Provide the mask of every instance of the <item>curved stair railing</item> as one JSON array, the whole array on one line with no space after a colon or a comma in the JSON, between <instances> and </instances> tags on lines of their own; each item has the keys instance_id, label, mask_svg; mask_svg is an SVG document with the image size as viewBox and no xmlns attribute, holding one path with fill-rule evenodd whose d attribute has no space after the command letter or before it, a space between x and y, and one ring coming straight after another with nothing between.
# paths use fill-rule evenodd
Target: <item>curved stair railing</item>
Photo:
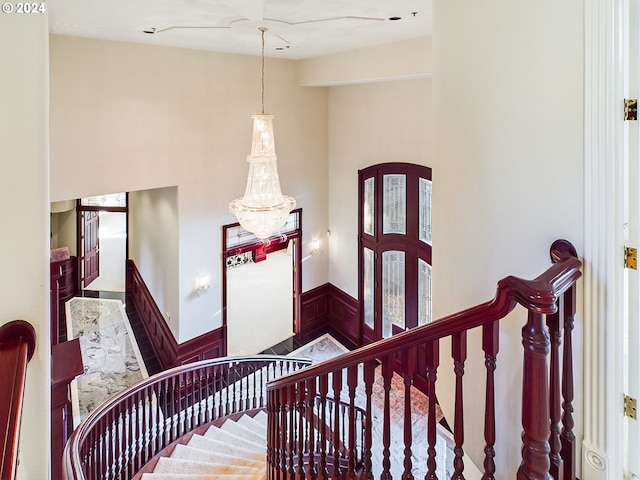
<instances>
[{"instance_id":1,"label":"curved stair railing","mask_svg":"<svg viewBox=\"0 0 640 480\"><path fill-rule=\"evenodd\" d=\"M581 263L572 244L560 239L551 246L552 267L532 281L509 276L500 281L493 300L422 326L401 333L330 360L272 381L267 387L268 436L267 473L270 479L302 478L391 478L393 469L400 470L402 478L414 478L416 452L412 448L412 385L419 374L425 376L428 407L426 457L420 471L426 480L437 479L436 384L440 355L439 340L450 336L455 378L455 402L453 424L453 449L450 479L464 479L463 444L464 440L463 389L464 364L467 357L467 331L481 329L486 376L484 420L485 454L483 480L495 479L495 393L494 386L500 321L519 304L528 309L528 319L522 330L523 355L522 460L516 476L520 479L575 479L575 451L572 414L573 408L572 337L575 308L576 282L581 275ZM400 457L392 454L391 419L394 409L402 409L401 430L403 448ZM390 393L394 371L400 374L404 388L404 407L391 405ZM372 401L376 368L382 379L383 401L375 421ZM346 415L340 408L328 415L332 397L341 399L349 404ZM333 442L326 438L327 430L316 426L332 423ZM375 425L381 438L374 442L372 432ZM498 478L507 478L516 472L499 472ZM365 415L357 417L354 413L361 406ZM520 438L520 432L513 432L513 442ZM307 422L306 418L317 418L316 424ZM357 424L359 418L364 420L363 429ZM564 338L562 352L559 341L563 334Z\"/></svg>"},{"instance_id":2,"label":"curved stair railing","mask_svg":"<svg viewBox=\"0 0 640 480\"><path fill-rule=\"evenodd\" d=\"M0 480L11 480L15 478L18 462L19 438L27 369L27 365L34 352L36 344L36 337L34 327L24 320L16 320L0 326L0 428L2 432L1 445Z\"/></svg>"},{"instance_id":3,"label":"curved stair railing","mask_svg":"<svg viewBox=\"0 0 640 480\"><path fill-rule=\"evenodd\" d=\"M65 448L63 463L63 478L68 480L131 479L150 460L180 437L216 419L266 406L265 387L268 381L311 364L310 360L302 358L260 355L251 357L237 358L226 357L191 363L159 373L122 391L97 408L74 431Z\"/></svg>"}]
</instances>

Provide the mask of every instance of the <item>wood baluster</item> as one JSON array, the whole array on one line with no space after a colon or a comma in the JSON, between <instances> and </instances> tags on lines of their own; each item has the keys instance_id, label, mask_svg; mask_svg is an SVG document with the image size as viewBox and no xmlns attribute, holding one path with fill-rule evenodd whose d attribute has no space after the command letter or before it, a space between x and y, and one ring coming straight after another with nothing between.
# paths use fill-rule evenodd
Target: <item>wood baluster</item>
<instances>
[{"instance_id":1,"label":"wood baluster","mask_svg":"<svg viewBox=\"0 0 640 480\"><path fill-rule=\"evenodd\" d=\"M390 459L391 426L390 419L390 401L391 379L393 374L392 365L392 357L389 354L382 359L382 371L384 396L383 411L383 433L382 437L383 443L383 452L381 480L391 479L390 466L391 468Z\"/></svg>"},{"instance_id":2,"label":"wood baluster","mask_svg":"<svg viewBox=\"0 0 640 480\"><path fill-rule=\"evenodd\" d=\"M318 474L321 479L326 479L329 477L329 473L327 469L327 430L328 426L326 405L327 401L328 385L328 374L322 374L319 379L319 389L320 413L319 430L320 438L319 449L320 457Z\"/></svg>"},{"instance_id":3,"label":"wood baluster","mask_svg":"<svg viewBox=\"0 0 640 480\"><path fill-rule=\"evenodd\" d=\"M127 475L127 479L133 477L133 462L135 454L135 447L136 443L135 438L135 423L137 415L137 410L133 400L134 397L130 397L127 403L129 403L128 408L128 414L129 418L128 425L128 437L127 448L129 455L125 457Z\"/></svg>"},{"instance_id":4,"label":"wood baluster","mask_svg":"<svg viewBox=\"0 0 640 480\"><path fill-rule=\"evenodd\" d=\"M165 383L162 379L158 384L158 395L156 401L156 424L157 422L156 440L155 453L159 452L163 448L164 440L164 431L167 414L166 408L167 394L165 387Z\"/></svg>"},{"instance_id":5,"label":"wood baluster","mask_svg":"<svg viewBox=\"0 0 640 480\"><path fill-rule=\"evenodd\" d=\"M143 438L144 454L142 461L142 465L145 465L152 456L153 440L153 423L151 399L150 398L152 386L147 386L144 390L142 395L144 412L143 422L144 434Z\"/></svg>"},{"instance_id":6,"label":"wood baluster","mask_svg":"<svg viewBox=\"0 0 640 480\"><path fill-rule=\"evenodd\" d=\"M124 416L121 404L117 404L114 408L114 414L111 418L111 422L107 425L105 424L101 430L105 433L102 434L103 443L102 447L106 452L105 462L101 466L101 472L111 472L111 466L115 464L119 464L123 454L123 442L124 428L122 431L122 435L119 427L121 420L124 421ZM112 478L108 473L106 476L107 479ZM106 429L110 429L109 433ZM115 430L115 437L113 433Z\"/></svg>"},{"instance_id":7,"label":"wood baluster","mask_svg":"<svg viewBox=\"0 0 640 480\"><path fill-rule=\"evenodd\" d=\"M204 406L205 410L204 423L208 423L212 421L215 417L215 402L213 393L214 391L213 385L214 379L213 371L211 367L205 369L204 388L203 392L204 398Z\"/></svg>"},{"instance_id":8,"label":"wood baluster","mask_svg":"<svg viewBox=\"0 0 640 480\"><path fill-rule=\"evenodd\" d=\"M549 352L549 338L544 325L543 315L537 312L529 311L527 324L522 328L522 342L524 346L522 416L523 435L522 461L517 473L517 479L552 479L549 473L550 465L549 455L550 451L549 443L550 423L547 359Z\"/></svg>"},{"instance_id":9,"label":"wood baluster","mask_svg":"<svg viewBox=\"0 0 640 480\"><path fill-rule=\"evenodd\" d=\"M288 457L288 468L289 478L295 478L295 473L294 450L296 445L297 433L295 412L296 414L295 402L296 404L296 394L295 385L293 384L288 387L287 397L283 402L283 408L287 408L283 411L283 415L288 411L289 419L289 435L286 444L288 448L287 457L283 457L283 466L286 458ZM283 456L285 450L283 448Z\"/></svg>"},{"instance_id":10,"label":"wood baluster","mask_svg":"<svg viewBox=\"0 0 640 480\"><path fill-rule=\"evenodd\" d=\"M426 366L428 397L428 422L427 429L428 447L427 451L428 455L427 462L427 466L428 470L424 480L437 480L436 469L437 465L436 458L436 401L435 386L437 378L437 368L439 364L439 341L435 340L426 343Z\"/></svg>"},{"instance_id":11,"label":"wood baluster","mask_svg":"<svg viewBox=\"0 0 640 480\"><path fill-rule=\"evenodd\" d=\"M258 371L262 369L256 366L253 370L252 376L252 387L253 391L252 408L255 409L263 406L258 404L258 387L260 391L260 395L262 395L262 384L257 384L258 375L259 375Z\"/></svg>"},{"instance_id":12,"label":"wood baluster","mask_svg":"<svg viewBox=\"0 0 640 480\"><path fill-rule=\"evenodd\" d=\"M370 360L364 363L365 404L365 415L364 444L363 473L362 478L366 480L373 480L372 463L372 419L373 415L372 410L372 399L373 385L375 377L375 360Z\"/></svg>"},{"instance_id":13,"label":"wood baluster","mask_svg":"<svg viewBox=\"0 0 640 480\"><path fill-rule=\"evenodd\" d=\"M564 470L563 461L561 455L561 442L560 437L561 423L561 383L560 360L560 348L562 331L562 327L560 323L560 315L557 311L555 314L547 315L546 323L549 331L551 352L550 355L550 395L549 399L550 405L550 435L549 439L550 451L550 474L556 480L563 480L564 476Z\"/></svg>"},{"instance_id":14,"label":"wood baluster","mask_svg":"<svg viewBox=\"0 0 640 480\"><path fill-rule=\"evenodd\" d=\"M298 459L297 472L300 478L304 477L304 456L306 443L304 419L305 417L305 382L296 383L297 391L297 395L296 406L298 426L297 437L297 449Z\"/></svg>"},{"instance_id":15,"label":"wood baluster","mask_svg":"<svg viewBox=\"0 0 640 480\"><path fill-rule=\"evenodd\" d=\"M306 415L308 427L308 459L307 478L315 479L317 474L315 462L315 441L316 435L314 425L316 417L314 405L316 394L316 382L315 377L306 381L307 388L306 401L305 403L306 407Z\"/></svg>"},{"instance_id":16,"label":"wood baluster","mask_svg":"<svg viewBox=\"0 0 640 480\"><path fill-rule=\"evenodd\" d=\"M342 472L340 464L340 441L341 437L340 430L340 415L339 404L342 385L342 370L333 371L332 385L333 383L334 415L333 442L333 469L332 480L338 480L342 478Z\"/></svg>"},{"instance_id":17,"label":"wood baluster","mask_svg":"<svg viewBox=\"0 0 640 480\"><path fill-rule=\"evenodd\" d=\"M133 426L134 433L133 438L133 458L131 463L132 465L132 476L138 471L140 467L141 453L141 447L142 445L140 437L141 433L140 423L142 412L139 403L140 392L136 392L132 399L135 411L135 420Z\"/></svg>"},{"instance_id":18,"label":"wood baluster","mask_svg":"<svg viewBox=\"0 0 640 480\"><path fill-rule=\"evenodd\" d=\"M280 413L283 392L282 394L282 389L273 390L266 393L267 397L268 421L268 425L271 442L271 454L269 466L271 474L269 478L274 479L280 474L276 472L280 469L279 461L280 457L280 437L285 434L279 428L285 428L286 421Z\"/></svg>"},{"instance_id":19,"label":"wood baluster","mask_svg":"<svg viewBox=\"0 0 640 480\"><path fill-rule=\"evenodd\" d=\"M495 429L495 378L494 378L497 362L497 356L499 349L499 322L495 321L491 323L483 325L482 330L482 340L483 350L485 354L486 379L485 400L485 422L484 426L485 444L485 448L484 471L482 480L495 480L495 450L494 448L496 436Z\"/></svg>"},{"instance_id":20,"label":"wood baluster","mask_svg":"<svg viewBox=\"0 0 640 480\"><path fill-rule=\"evenodd\" d=\"M412 442L413 438L412 429L412 411L411 388L413 384L413 376L415 371L416 359L416 348L414 347L402 352L402 362L406 369L404 377L404 470L402 478L406 480L411 480L414 478L412 472Z\"/></svg>"},{"instance_id":21,"label":"wood baluster","mask_svg":"<svg viewBox=\"0 0 640 480\"><path fill-rule=\"evenodd\" d=\"M346 473L346 478L356 478L356 420L355 399L356 389L358 381L358 365L353 365L347 368L347 382L349 398L348 429L348 470Z\"/></svg>"},{"instance_id":22,"label":"wood baluster","mask_svg":"<svg viewBox=\"0 0 640 480\"><path fill-rule=\"evenodd\" d=\"M226 365L226 369L224 373L225 377L226 385L225 389L226 393L226 406L225 415L229 415L233 413L233 408L234 397L233 399L235 385L234 384L233 365L230 363Z\"/></svg>"},{"instance_id":23,"label":"wood baluster","mask_svg":"<svg viewBox=\"0 0 640 480\"><path fill-rule=\"evenodd\" d=\"M452 340L452 357L454 361L454 371L456 376L455 399L454 438L455 442L454 453L455 457L453 462L454 472L452 476L452 480L464 480L464 463L463 459L464 427L463 396L463 383L464 367L467 356L467 331L462 331L453 335Z\"/></svg>"},{"instance_id":24,"label":"wood baluster","mask_svg":"<svg viewBox=\"0 0 640 480\"><path fill-rule=\"evenodd\" d=\"M575 436L573 432L574 421L573 418L573 407L572 403L574 398L573 369L572 332L574 328L574 318L576 307L576 295L575 286L573 286L563 294L562 310L564 325L563 372L562 373L562 394L563 398L562 409L563 409L561 439L561 455L563 459L564 467L564 480L575 480L576 476L576 469Z\"/></svg>"}]
</instances>

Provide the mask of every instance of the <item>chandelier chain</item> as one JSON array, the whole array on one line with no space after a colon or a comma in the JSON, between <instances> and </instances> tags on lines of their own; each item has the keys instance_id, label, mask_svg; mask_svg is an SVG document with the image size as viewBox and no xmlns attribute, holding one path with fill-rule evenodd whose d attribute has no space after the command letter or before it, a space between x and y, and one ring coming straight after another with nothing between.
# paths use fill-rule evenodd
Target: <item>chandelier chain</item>
<instances>
[{"instance_id":1,"label":"chandelier chain","mask_svg":"<svg viewBox=\"0 0 640 480\"><path fill-rule=\"evenodd\" d=\"M265 50L265 33L267 29L266 27L260 27L262 41L261 42L262 46L262 50L261 57L262 55L261 78L261 92L262 114L266 113L265 112L265 102L264 98L265 94L265 56L264 52Z\"/></svg>"}]
</instances>

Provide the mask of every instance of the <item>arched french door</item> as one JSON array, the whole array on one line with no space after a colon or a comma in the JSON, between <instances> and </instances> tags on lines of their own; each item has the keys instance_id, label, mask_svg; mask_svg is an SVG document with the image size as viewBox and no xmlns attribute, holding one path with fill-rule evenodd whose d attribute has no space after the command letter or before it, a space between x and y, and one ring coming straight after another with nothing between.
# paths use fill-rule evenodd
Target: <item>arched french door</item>
<instances>
[{"instance_id":1,"label":"arched french door","mask_svg":"<svg viewBox=\"0 0 640 480\"><path fill-rule=\"evenodd\" d=\"M362 343L365 344L431 321L431 192L432 186L431 169L424 166L405 163L386 163L372 166L359 171L359 297L361 316Z\"/></svg>"}]
</instances>

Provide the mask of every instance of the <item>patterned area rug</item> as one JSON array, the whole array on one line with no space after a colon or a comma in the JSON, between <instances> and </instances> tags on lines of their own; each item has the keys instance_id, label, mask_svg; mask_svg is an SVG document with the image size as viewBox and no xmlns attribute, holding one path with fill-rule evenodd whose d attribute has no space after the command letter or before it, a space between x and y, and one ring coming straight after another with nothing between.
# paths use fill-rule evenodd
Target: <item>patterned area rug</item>
<instances>
[{"instance_id":1,"label":"patterned area rug","mask_svg":"<svg viewBox=\"0 0 640 480\"><path fill-rule=\"evenodd\" d=\"M84 373L76 378L71 385L73 419L75 428L94 409L113 395L148 376L147 372L132 331L122 302L118 300L86 298L75 297L68 301L65 305L68 338L79 338L84 368Z\"/></svg>"}]
</instances>

